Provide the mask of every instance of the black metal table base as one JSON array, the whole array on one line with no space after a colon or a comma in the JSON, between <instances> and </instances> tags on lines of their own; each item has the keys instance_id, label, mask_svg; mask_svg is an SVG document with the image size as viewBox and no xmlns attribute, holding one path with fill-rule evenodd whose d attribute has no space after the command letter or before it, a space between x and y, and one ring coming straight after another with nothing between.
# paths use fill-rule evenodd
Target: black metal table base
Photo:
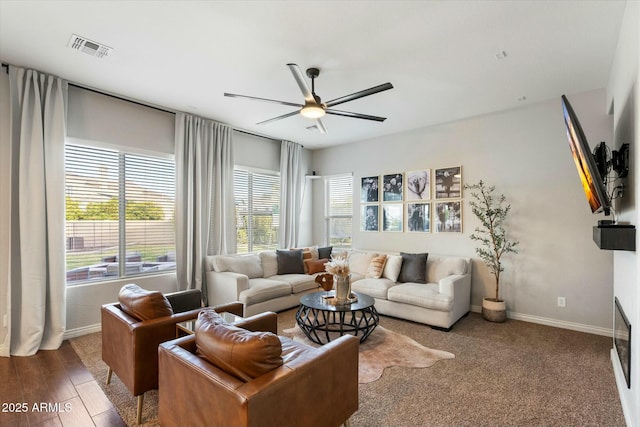
<instances>
[{"instance_id":1,"label":"black metal table base","mask_svg":"<svg viewBox=\"0 0 640 427\"><path fill-rule=\"evenodd\" d=\"M296 321L299 327L310 340L318 344L325 344L336 338L345 334L350 334L360 338L360 342L364 342L377 326L379 322L379 316L374 306L350 311L330 311L309 307L301 304L296 313Z\"/></svg>"}]
</instances>

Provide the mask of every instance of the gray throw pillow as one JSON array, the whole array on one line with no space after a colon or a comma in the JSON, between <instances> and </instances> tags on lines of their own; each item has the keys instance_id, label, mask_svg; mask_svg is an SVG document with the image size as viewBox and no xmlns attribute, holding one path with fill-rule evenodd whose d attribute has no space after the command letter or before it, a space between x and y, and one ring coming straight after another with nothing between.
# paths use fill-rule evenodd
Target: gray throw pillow
<instances>
[{"instance_id":1,"label":"gray throw pillow","mask_svg":"<svg viewBox=\"0 0 640 427\"><path fill-rule=\"evenodd\" d=\"M277 272L278 275L287 274L304 274L303 250L277 250L276 252L278 269Z\"/></svg>"},{"instance_id":2,"label":"gray throw pillow","mask_svg":"<svg viewBox=\"0 0 640 427\"><path fill-rule=\"evenodd\" d=\"M328 246L330 247L324 247L318 248L319 258L320 259L325 259L323 258L330 259L331 259L332 246Z\"/></svg>"},{"instance_id":3,"label":"gray throw pillow","mask_svg":"<svg viewBox=\"0 0 640 427\"><path fill-rule=\"evenodd\" d=\"M426 284L426 271L427 253L410 254L401 252L402 260L402 264L398 278L398 282L404 283L408 282L417 283L422 283Z\"/></svg>"}]
</instances>

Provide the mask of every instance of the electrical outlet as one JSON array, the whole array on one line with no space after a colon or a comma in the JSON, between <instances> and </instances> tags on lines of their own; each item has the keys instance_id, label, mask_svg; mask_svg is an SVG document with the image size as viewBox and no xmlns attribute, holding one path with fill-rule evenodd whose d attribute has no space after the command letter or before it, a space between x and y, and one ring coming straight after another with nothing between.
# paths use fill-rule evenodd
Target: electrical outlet
<instances>
[{"instance_id":1,"label":"electrical outlet","mask_svg":"<svg viewBox=\"0 0 640 427\"><path fill-rule=\"evenodd\" d=\"M557 300L557 306L562 308L566 307L566 298L564 297L558 297Z\"/></svg>"}]
</instances>

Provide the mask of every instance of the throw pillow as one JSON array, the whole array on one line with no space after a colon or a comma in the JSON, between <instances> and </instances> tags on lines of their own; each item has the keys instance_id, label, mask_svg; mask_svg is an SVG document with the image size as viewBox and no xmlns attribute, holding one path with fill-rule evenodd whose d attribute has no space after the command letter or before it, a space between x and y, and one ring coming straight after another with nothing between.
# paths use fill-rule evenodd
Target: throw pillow
<instances>
[{"instance_id":1,"label":"throw pillow","mask_svg":"<svg viewBox=\"0 0 640 427\"><path fill-rule=\"evenodd\" d=\"M306 267L307 273L308 274L313 274L326 271L325 270L325 265L328 261L328 259L321 259L317 260L305 260L304 262Z\"/></svg>"},{"instance_id":2,"label":"throw pillow","mask_svg":"<svg viewBox=\"0 0 640 427\"><path fill-rule=\"evenodd\" d=\"M160 291L147 291L134 284L127 284L122 287L119 293L119 301L121 309L130 316L142 321L173 315L172 307L166 297Z\"/></svg>"},{"instance_id":3,"label":"throw pillow","mask_svg":"<svg viewBox=\"0 0 640 427\"><path fill-rule=\"evenodd\" d=\"M295 250L300 250L302 251L303 261L303 265L304 273L307 273L307 267L305 262L304 264L304 261L313 259L313 254L310 248L293 248L292 251Z\"/></svg>"},{"instance_id":4,"label":"throw pillow","mask_svg":"<svg viewBox=\"0 0 640 427\"><path fill-rule=\"evenodd\" d=\"M210 362L219 368L245 382L258 377L282 365L282 346L278 336L270 332L254 332L228 324L220 320L216 313L211 314L211 310L204 310L199 315L195 327L195 339L197 352Z\"/></svg>"},{"instance_id":5,"label":"throw pillow","mask_svg":"<svg viewBox=\"0 0 640 427\"><path fill-rule=\"evenodd\" d=\"M303 250L276 250L278 269L277 275L288 274L304 274Z\"/></svg>"},{"instance_id":6,"label":"throw pillow","mask_svg":"<svg viewBox=\"0 0 640 427\"><path fill-rule=\"evenodd\" d=\"M333 250L332 246L328 246L330 247L324 247L318 248L318 254L320 259L329 259L331 258L332 248Z\"/></svg>"},{"instance_id":7,"label":"throw pillow","mask_svg":"<svg viewBox=\"0 0 640 427\"><path fill-rule=\"evenodd\" d=\"M426 283L426 271L427 253L410 254L401 252L402 264L398 278L398 282L404 283L408 282L417 283Z\"/></svg>"},{"instance_id":8,"label":"throw pillow","mask_svg":"<svg viewBox=\"0 0 640 427\"><path fill-rule=\"evenodd\" d=\"M402 257L399 255L389 255L385 264L382 277L386 278L394 282L397 282L400 271L402 264Z\"/></svg>"},{"instance_id":9,"label":"throw pillow","mask_svg":"<svg viewBox=\"0 0 640 427\"><path fill-rule=\"evenodd\" d=\"M366 276L368 278L381 278L387 258L387 255L383 254L375 257L371 260Z\"/></svg>"},{"instance_id":10,"label":"throw pillow","mask_svg":"<svg viewBox=\"0 0 640 427\"><path fill-rule=\"evenodd\" d=\"M277 256L275 250L268 250L260 252L259 254L264 276L266 278L271 277L276 275L278 270L277 265Z\"/></svg>"},{"instance_id":11,"label":"throw pillow","mask_svg":"<svg viewBox=\"0 0 640 427\"><path fill-rule=\"evenodd\" d=\"M359 273L366 276L370 263L373 258L378 255L377 253L363 252L354 252L349 253L349 265L351 272Z\"/></svg>"}]
</instances>

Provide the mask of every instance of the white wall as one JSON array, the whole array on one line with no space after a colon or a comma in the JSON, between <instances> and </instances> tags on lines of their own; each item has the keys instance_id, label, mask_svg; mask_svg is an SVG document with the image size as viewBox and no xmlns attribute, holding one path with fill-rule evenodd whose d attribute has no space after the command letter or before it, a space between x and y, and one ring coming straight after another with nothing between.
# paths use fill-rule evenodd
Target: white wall
<instances>
[{"instance_id":1,"label":"white wall","mask_svg":"<svg viewBox=\"0 0 640 427\"><path fill-rule=\"evenodd\" d=\"M612 253L598 249L592 239L592 228L600 217L592 215L581 187L566 137L560 99L527 106L521 108L366 141L314 151L313 168L323 175L354 172L354 194L358 194L360 177L430 168L462 166L463 183L474 183L481 179L497 187L498 192L505 194L512 207L508 228L512 237L520 241L519 255L507 255L501 295L507 302L512 317L608 335L612 329ZM475 255L475 243L468 238L478 222L470 211L468 194L464 194L463 213L463 233L400 233L355 231L353 240L355 248L466 255L475 257L472 290L472 305L480 307L482 297L490 295L493 289L493 278ZM605 91L600 90L581 94L567 94L582 123L591 144L612 140L612 120L605 112ZM317 239L323 238L323 223L316 219L314 231ZM567 308L557 308L557 296L566 296ZM359 205L354 204L354 223L358 223ZM322 203L319 190L314 203Z\"/></svg>"},{"instance_id":2,"label":"white wall","mask_svg":"<svg viewBox=\"0 0 640 427\"><path fill-rule=\"evenodd\" d=\"M638 145L640 134L640 80L639 75L640 63L640 7L638 2L631 1L627 4L612 68L608 89L608 103L613 109L615 142L613 146L617 148L623 143L630 143L630 174L627 180L627 197L617 205L620 220L635 225L637 229L640 224L640 210L637 205L640 198L640 173L636 170L640 162L640 152ZM614 252L614 294L619 300L626 315L632 326L631 349L631 389L627 388L617 354L612 350L612 361L625 417L629 426L640 426L640 287L639 279L640 259L638 252L640 245L640 234L636 229L636 252L618 251Z\"/></svg>"}]
</instances>

